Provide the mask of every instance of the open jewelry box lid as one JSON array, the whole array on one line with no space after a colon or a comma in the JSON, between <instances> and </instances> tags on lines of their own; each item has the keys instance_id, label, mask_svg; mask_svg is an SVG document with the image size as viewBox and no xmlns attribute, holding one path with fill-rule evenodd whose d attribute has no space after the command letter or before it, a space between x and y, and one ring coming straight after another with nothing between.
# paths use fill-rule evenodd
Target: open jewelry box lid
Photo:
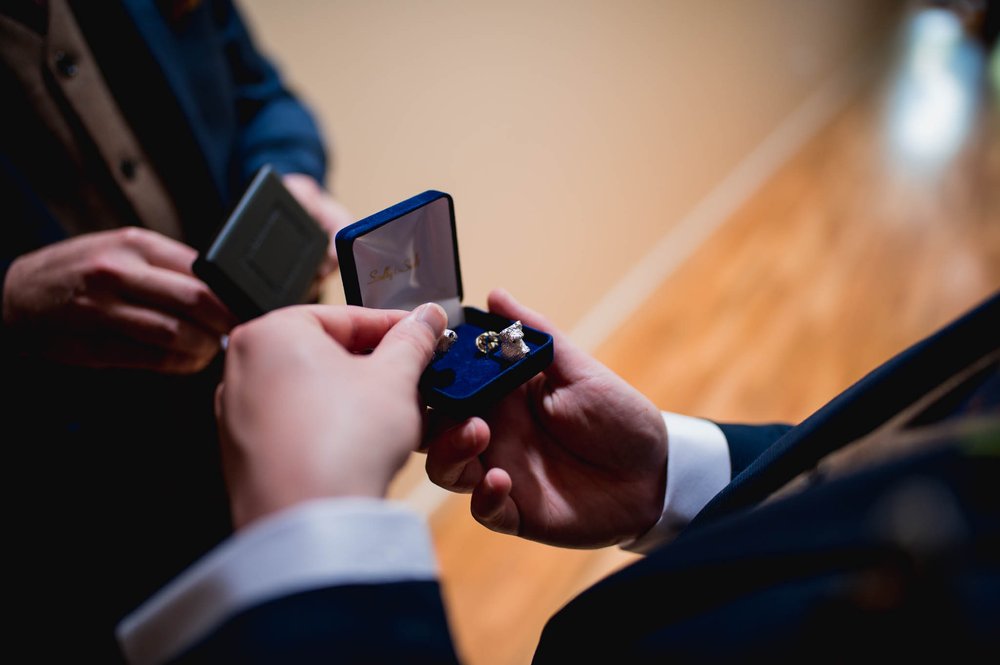
<instances>
[{"instance_id":1,"label":"open jewelry box lid","mask_svg":"<svg viewBox=\"0 0 1000 665\"><path fill-rule=\"evenodd\" d=\"M462 306L462 288L453 199L448 193L428 190L346 227L336 234L335 243L347 303L373 308L410 310L426 302L438 302L448 314L448 326L456 332L458 338L448 351L435 357L421 379L421 392L428 405L445 410L458 418L480 413L546 367L553 358L552 336L524 325L524 340L529 350L525 357L513 362L503 360L498 353L481 353L474 342L485 331L499 331L511 324L510 320L475 308Z\"/></svg>"}]
</instances>

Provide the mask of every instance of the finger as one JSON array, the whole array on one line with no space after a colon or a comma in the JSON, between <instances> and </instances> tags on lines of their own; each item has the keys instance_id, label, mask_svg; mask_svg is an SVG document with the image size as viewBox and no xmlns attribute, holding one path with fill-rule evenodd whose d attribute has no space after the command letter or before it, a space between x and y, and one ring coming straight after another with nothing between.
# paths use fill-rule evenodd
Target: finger
<instances>
[{"instance_id":1,"label":"finger","mask_svg":"<svg viewBox=\"0 0 1000 665\"><path fill-rule=\"evenodd\" d=\"M416 452L426 452L426 448L441 437L448 431L461 425L464 421L439 410L427 406L423 414L423 433L421 445Z\"/></svg>"},{"instance_id":2,"label":"finger","mask_svg":"<svg viewBox=\"0 0 1000 665\"><path fill-rule=\"evenodd\" d=\"M194 321L222 335L239 322L207 285L194 275L192 266L198 255L195 249L185 244L153 231L136 227L130 227L123 230L125 242L153 267L161 269L171 274L188 278L194 282L187 282L186 288L179 288L175 295L182 297L178 304L186 309L181 312L188 316Z\"/></svg>"},{"instance_id":3,"label":"finger","mask_svg":"<svg viewBox=\"0 0 1000 665\"><path fill-rule=\"evenodd\" d=\"M347 350L353 353L367 352L377 347L387 333L402 319L409 314L405 311L373 309L346 305L303 305L294 309L310 315L322 328L325 332ZM283 316L287 313L279 311L267 316L279 315Z\"/></svg>"},{"instance_id":4,"label":"finger","mask_svg":"<svg viewBox=\"0 0 1000 665\"><path fill-rule=\"evenodd\" d=\"M488 295L488 305L490 311L512 320L520 320L525 325L548 333L552 336L555 351L553 361L545 371L546 376L557 383L568 384L586 377L589 368L593 367L595 361L580 349L564 334L544 316L518 302L513 296L503 289L495 289Z\"/></svg>"},{"instance_id":5,"label":"finger","mask_svg":"<svg viewBox=\"0 0 1000 665\"><path fill-rule=\"evenodd\" d=\"M470 507L473 517L479 522L488 528L499 533L517 535L519 531L520 520L517 508L510 496L512 485L511 477L502 469L496 467L489 470L484 477L482 483L476 487L471 498Z\"/></svg>"},{"instance_id":6,"label":"finger","mask_svg":"<svg viewBox=\"0 0 1000 665\"><path fill-rule=\"evenodd\" d=\"M435 303L426 303L418 307L397 323L385 336L373 353L380 362L386 362L393 368L400 381L412 382L415 386L420 375L432 359L438 340L444 331L447 321L447 315L442 307Z\"/></svg>"},{"instance_id":7,"label":"finger","mask_svg":"<svg viewBox=\"0 0 1000 665\"><path fill-rule=\"evenodd\" d=\"M205 283L189 275L150 265L140 265L127 269L99 272L92 277L95 287L113 287L129 300L158 308L184 318L204 328L218 336L228 333L238 322L234 316Z\"/></svg>"},{"instance_id":8,"label":"finger","mask_svg":"<svg viewBox=\"0 0 1000 665\"><path fill-rule=\"evenodd\" d=\"M214 413L217 420L221 419L223 404L224 394L223 394L225 382L221 380L216 387L214 394L213 404L214 406Z\"/></svg>"},{"instance_id":9,"label":"finger","mask_svg":"<svg viewBox=\"0 0 1000 665\"><path fill-rule=\"evenodd\" d=\"M305 296L304 302L314 303L319 301L321 297L323 286L323 277L318 273L316 278L311 281Z\"/></svg>"},{"instance_id":10,"label":"finger","mask_svg":"<svg viewBox=\"0 0 1000 665\"><path fill-rule=\"evenodd\" d=\"M330 243L329 247L317 271L317 275L313 287L314 297L318 297L322 286L321 282L338 269L338 259L334 245Z\"/></svg>"},{"instance_id":11,"label":"finger","mask_svg":"<svg viewBox=\"0 0 1000 665\"><path fill-rule=\"evenodd\" d=\"M50 358L85 367L152 370L163 374L190 374L198 372L205 368L214 357L216 353L209 353L199 356L169 350L115 335L102 334L98 336L75 336L61 339L46 350L45 355Z\"/></svg>"},{"instance_id":12,"label":"finger","mask_svg":"<svg viewBox=\"0 0 1000 665\"><path fill-rule=\"evenodd\" d=\"M473 418L442 433L427 447L427 458L425 466L429 479L439 486L450 491L462 493L469 493L482 481L485 470L478 456L486 450L490 435L488 425L481 418Z\"/></svg>"},{"instance_id":13,"label":"finger","mask_svg":"<svg viewBox=\"0 0 1000 665\"><path fill-rule=\"evenodd\" d=\"M192 266L198 254L195 249L185 244L156 232L138 227L131 227L122 231L127 244L140 253L142 257L152 265L189 276L194 276Z\"/></svg>"},{"instance_id":14,"label":"finger","mask_svg":"<svg viewBox=\"0 0 1000 665\"><path fill-rule=\"evenodd\" d=\"M327 230L331 237L335 237L338 232L355 221L355 217L339 201L324 193L321 206L317 218L321 225Z\"/></svg>"},{"instance_id":15,"label":"finger","mask_svg":"<svg viewBox=\"0 0 1000 665\"><path fill-rule=\"evenodd\" d=\"M221 349L220 335L165 312L121 301L96 303L85 311L85 325L93 330L105 331L113 335L138 342L143 345L157 348L169 353L198 358L206 356L211 357Z\"/></svg>"}]
</instances>

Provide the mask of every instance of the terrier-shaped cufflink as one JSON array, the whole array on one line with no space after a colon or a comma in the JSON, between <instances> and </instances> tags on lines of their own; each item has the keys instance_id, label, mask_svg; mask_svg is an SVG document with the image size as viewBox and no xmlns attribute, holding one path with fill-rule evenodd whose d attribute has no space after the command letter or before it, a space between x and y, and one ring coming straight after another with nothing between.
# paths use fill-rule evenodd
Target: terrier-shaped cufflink
<instances>
[{"instance_id":1,"label":"terrier-shaped cufflink","mask_svg":"<svg viewBox=\"0 0 1000 665\"><path fill-rule=\"evenodd\" d=\"M498 333L494 331L487 331L479 335L476 339L476 347L482 353L487 355L498 350L502 358L509 362L515 362L523 358L529 353L530 349L523 340L524 335L521 321L518 320Z\"/></svg>"}]
</instances>

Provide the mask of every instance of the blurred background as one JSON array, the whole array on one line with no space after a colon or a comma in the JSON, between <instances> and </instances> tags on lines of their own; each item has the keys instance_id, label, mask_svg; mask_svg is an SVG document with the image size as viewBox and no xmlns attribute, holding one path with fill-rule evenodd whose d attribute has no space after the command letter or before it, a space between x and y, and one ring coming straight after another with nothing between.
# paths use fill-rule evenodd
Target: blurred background
<instances>
[{"instance_id":1,"label":"blurred background","mask_svg":"<svg viewBox=\"0 0 1000 665\"><path fill-rule=\"evenodd\" d=\"M432 187L454 196L466 305L484 307L489 289L504 286L667 410L724 420L800 420L872 367L1000 288L1000 63L996 1L728 0L698 4L677 0L513 0L503 3L384 0L242 0L243 11L260 44L316 113L336 153L328 186L358 219ZM423 481L422 458L417 454L393 493L428 515L434 531L456 641L469 665L527 664L545 619L577 591L632 558L619 550L565 551L491 534L470 519L467 496L449 496ZM323 299L343 302L340 278L332 278Z\"/></svg>"}]
</instances>

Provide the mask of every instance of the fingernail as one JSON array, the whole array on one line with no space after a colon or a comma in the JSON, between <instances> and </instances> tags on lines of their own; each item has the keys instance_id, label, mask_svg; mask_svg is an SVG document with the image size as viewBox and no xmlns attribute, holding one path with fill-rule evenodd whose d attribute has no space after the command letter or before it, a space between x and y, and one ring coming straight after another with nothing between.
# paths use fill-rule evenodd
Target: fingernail
<instances>
[{"instance_id":1,"label":"fingernail","mask_svg":"<svg viewBox=\"0 0 1000 665\"><path fill-rule=\"evenodd\" d=\"M447 315L442 307L435 303L426 303L414 310L413 315L415 319L428 325L438 338L443 333L447 323Z\"/></svg>"}]
</instances>

